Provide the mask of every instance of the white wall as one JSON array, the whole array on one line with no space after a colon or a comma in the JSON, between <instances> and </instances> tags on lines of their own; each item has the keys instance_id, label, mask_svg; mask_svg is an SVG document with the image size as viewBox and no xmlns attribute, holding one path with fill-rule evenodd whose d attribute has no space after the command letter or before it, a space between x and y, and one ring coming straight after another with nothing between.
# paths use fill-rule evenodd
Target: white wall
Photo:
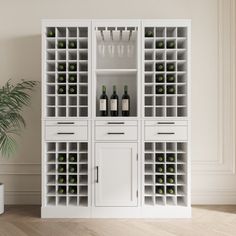
<instances>
[{"instance_id":1,"label":"white wall","mask_svg":"<svg viewBox=\"0 0 236 236\"><path fill-rule=\"evenodd\" d=\"M25 0L0 0L0 77L1 85L11 77L14 82L22 78L26 79L41 80L40 52L41 48L40 35L41 19L48 18L55 18L59 19L68 18L74 19L83 18L89 19L96 18L134 18L138 19L179 18L185 18L192 19L192 133L193 187L193 203L236 203L236 179L232 165L234 165L234 149L226 155L220 148L228 143L219 139L223 135L219 130L223 130L220 125L219 114L220 109L218 100L220 91L219 86L227 72L218 70L219 55L222 60L224 55L218 54L219 43L227 43L229 38L218 42L219 25L225 17L232 16L226 12L233 8L235 0L144 0L121 0L117 1L107 0L94 1L90 0L72 0L68 1L60 0L43 0L39 1ZM6 184L6 197L7 203L40 203L40 94L39 90L33 94L33 100L30 108L25 109L24 114L28 126L19 139L19 147L16 156L8 160L0 159L0 181ZM233 19L227 18L223 28L230 34L232 30L227 28L228 24ZM229 79L225 85L234 83ZM217 13L224 12L223 16ZM222 71L222 77L218 76ZM232 72L229 77L232 78ZM232 106L231 102L228 107Z\"/></svg>"}]
</instances>

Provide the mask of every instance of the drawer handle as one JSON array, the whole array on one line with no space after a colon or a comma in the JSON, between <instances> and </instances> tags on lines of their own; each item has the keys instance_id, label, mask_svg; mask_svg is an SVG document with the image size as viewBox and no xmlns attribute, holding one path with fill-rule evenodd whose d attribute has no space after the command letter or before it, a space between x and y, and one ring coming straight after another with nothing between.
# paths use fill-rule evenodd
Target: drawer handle
<instances>
[{"instance_id":1,"label":"drawer handle","mask_svg":"<svg viewBox=\"0 0 236 236\"><path fill-rule=\"evenodd\" d=\"M107 124L125 124L125 122L107 122Z\"/></svg>"},{"instance_id":2,"label":"drawer handle","mask_svg":"<svg viewBox=\"0 0 236 236\"><path fill-rule=\"evenodd\" d=\"M175 124L175 122L157 122L157 124Z\"/></svg>"},{"instance_id":3,"label":"drawer handle","mask_svg":"<svg viewBox=\"0 0 236 236\"><path fill-rule=\"evenodd\" d=\"M161 135L174 135L176 133L174 132L159 132L156 134Z\"/></svg>"},{"instance_id":4,"label":"drawer handle","mask_svg":"<svg viewBox=\"0 0 236 236\"><path fill-rule=\"evenodd\" d=\"M100 167L96 166L96 183L100 182L99 181L99 168Z\"/></svg>"},{"instance_id":5,"label":"drawer handle","mask_svg":"<svg viewBox=\"0 0 236 236\"><path fill-rule=\"evenodd\" d=\"M56 134L61 135L72 135L76 133L72 132L59 132Z\"/></svg>"},{"instance_id":6,"label":"drawer handle","mask_svg":"<svg viewBox=\"0 0 236 236\"><path fill-rule=\"evenodd\" d=\"M109 132L106 134L111 135L124 135L126 133L122 132Z\"/></svg>"},{"instance_id":7,"label":"drawer handle","mask_svg":"<svg viewBox=\"0 0 236 236\"><path fill-rule=\"evenodd\" d=\"M57 122L57 124L74 124L74 122Z\"/></svg>"}]
</instances>

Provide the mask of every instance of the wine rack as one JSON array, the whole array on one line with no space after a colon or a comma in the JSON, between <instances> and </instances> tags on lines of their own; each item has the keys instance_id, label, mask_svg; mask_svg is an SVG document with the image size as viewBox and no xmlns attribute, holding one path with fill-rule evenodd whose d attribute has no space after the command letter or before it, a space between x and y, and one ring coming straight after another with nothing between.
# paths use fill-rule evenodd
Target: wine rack
<instances>
[{"instance_id":1,"label":"wine rack","mask_svg":"<svg viewBox=\"0 0 236 236\"><path fill-rule=\"evenodd\" d=\"M88 142L46 142L46 184L46 206L74 206L87 207L88 205Z\"/></svg>"},{"instance_id":2,"label":"wine rack","mask_svg":"<svg viewBox=\"0 0 236 236\"><path fill-rule=\"evenodd\" d=\"M187 27L145 27L144 30L144 104L144 117L187 117L187 82L188 84L187 77L188 72L187 69L188 51Z\"/></svg>"},{"instance_id":3,"label":"wine rack","mask_svg":"<svg viewBox=\"0 0 236 236\"><path fill-rule=\"evenodd\" d=\"M187 202L187 175L186 177L187 169L187 142L145 142L144 147L144 205L170 205L185 206Z\"/></svg>"},{"instance_id":4,"label":"wine rack","mask_svg":"<svg viewBox=\"0 0 236 236\"><path fill-rule=\"evenodd\" d=\"M47 27L45 32L46 36L46 76L46 117L88 117L88 63L89 55L88 32L88 27Z\"/></svg>"}]
</instances>

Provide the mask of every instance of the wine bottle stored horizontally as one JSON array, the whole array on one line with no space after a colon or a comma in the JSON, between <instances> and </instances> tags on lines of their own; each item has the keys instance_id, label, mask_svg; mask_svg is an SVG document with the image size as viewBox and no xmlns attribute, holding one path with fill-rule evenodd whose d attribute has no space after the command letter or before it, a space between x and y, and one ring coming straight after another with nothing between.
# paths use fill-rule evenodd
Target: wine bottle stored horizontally
<instances>
[{"instance_id":1,"label":"wine bottle stored horizontally","mask_svg":"<svg viewBox=\"0 0 236 236\"><path fill-rule=\"evenodd\" d=\"M64 153L59 153L58 156L58 162L66 162L66 154Z\"/></svg>"},{"instance_id":2,"label":"wine bottle stored horizontally","mask_svg":"<svg viewBox=\"0 0 236 236\"><path fill-rule=\"evenodd\" d=\"M170 85L172 86L167 86L167 94L175 94L175 86L174 86Z\"/></svg>"},{"instance_id":3,"label":"wine bottle stored horizontally","mask_svg":"<svg viewBox=\"0 0 236 236\"><path fill-rule=\"evenodd\" d=\"M69 178L69 183L73 184L77 183L77 176L75 175L70 175Z\"/></svg>"},{"instance_id":4,"label":"wine bottle stored horizontally","mask_svg":"<svg viewBox=\"0 0 236 236\"><path fill-rule=\"evenodd\" d=\"M59 74L58 77L58 83L66 83L66 75L64 74Z\"/></svg>"},{"instance_id":5,"label":"wine bottle stored horizontally","mask_svg":"<svg viewBox=\"0 0 236 236\"><path fill-rule=\"evenodd\" d=\"M72 173L76 173L77 171L77 165L73 164L70 164L69 167L69 172Z\"/></svg>"},{"instance_id":6,"label":"wine bottle stored horizontally","mask_svg":"<svg viewBox=\"0 0 236 236\"><path fill-rule=\"evenodd\" d=\"M175 194L175 190L174 187L170 186L168 186L167 189L167 193L170 194Z\"/></svg>"},{"instance_id":7,"label":"wine bottle stored horizontally","mask_svg":"<svg viewBox=\"0 0 236 236\"><path fill-rule=\"evenodd\" d=\"M76 71L77 69L77 64L75 63L69 63L69 71Z\"/></svg>"},{"instance_id":8,"label":"wine bottle stored horizontally","mask_svg":"<svg viewBox=\"0 0 236 236\"><path fill-rule=\"evenodd\" d=\"M167 162L175 162L175 154L167 154Z\"/></svg>"},{"instance_id":9,"label":"wine bottle stored horizontally","mask_svg":"<svg viewBox=\"0 0 236 236\"><path fill-rule=\"evenodd\" d=\"M171 49L175 48L175 41L171 40L172 41L167 41L167 45L166 43L167 48Z\"/></svg>"},{"instance_id":10,"label":"wine bottle stored horizontally","mask_svg":"<svg viewBox=\"0 0 236 236\"><path fill-rule=\"evenodd\" d=\"M75 85L69 85L69 94L77 94L77 86Z\"/></svg>"},{"instance_id":11,"label":"wine bottle stored horizontally","mask_svg":"<svg viewBox=\"0 0 236 236\"><path fill-rule=\"evenodd\" d=\"M106 86L103 85L102 88L102 93L99 100L99 107L100 115L103 116L108 116L108 98L106 94Z\"/></svg>"},{"instance_id":12,"label":"wine bottle stored horizontally","mask_svg":"<svg viewBox=\"0 0 236 236\"><path fill-rule=\"evenodd\" d=\"M160 175L156 176L156 183L163 184L164 182L164 176L158 176Z\"/></svg>"},{"instance_id":13,"label":"wine bottle stored horizontally","mask_svg":"<svg viewBox=\"0 0 236 236\"><path fill-rule=\"evenodd\" d=\"M160 40L156 41L156 49L163 49L165 46L164 40Z\"/></svg>"},{"instance_id":14,"label":"wine bottle stored horizontally","mask_svg":"<svg viewBox=\"0 0 236 236\"><path fill-rule=\"evenodd\" d=\"M164 162L164 154L160 153L159 155L157 152L156 157L156 162Z\"/></svg>"},{"instance_id":15,"label":"wine bottle stored horizontally","mask_svg":"<svg viewBox=\"0 0 236 236\"><path fill-rule=\"evenodd\" d=\"M164 171L164 165L156 165L156 172L159 173L163 173Z\"/></svg>"},{"instance_id":16,"label":"wine bottle stored horizontally","mask_svg":"<svg viewBox=\"0 0 236 236\"><path fill-rule=\"evenodd\" d=\"M162 74L156 74L156 83L164 83L164 75Z\"/></svg>"},{"instance_id":17,"label":"wine bottle stored horizontally","mask_svg":"<svg viewBox=\"0 0 236 236\"><path fill-rule=\"evenodd\" d=\"M171 184L175 183L175 181L174 176L167 176L167 183Z\"/></svg>"},{"instance_id":18,"label":"wine bottle stored horizontally","mask_svg":"<svg viewBox=\"0 0 236 236\"><path fill-rule=\"evenodd\" d=\"M59 85L58 88L58 94L66 94L66 86L64 85Z\"/></svg>"},{"instance_id":19,"label":"wine bottle stored horizontally","mask_svg":"<svg viewBox=\"0 0 236 236\"><path fill-rule=\"evenodd\" d=\"M164 63L156 63L156 71L164 71L165 69Z\"/></svg>"},{"instance_id":20,"label":"wine bottle stored horizontally","mask_svg":"<svg viewBox=\"0 0 236 236\"><path fill-rule=\"evenodd\" d=\"M157 86L156 87L156 94L164 94L165 92L164 86L160 85L159 85Z\"/></svg>"},{"instance_id":21,"label":"wine bottle stored horizontally","mask_svg":"<svg viewBox=\"0 0 236 236\"><path fill-rule=\"evenodd\" d=\"M66 171L66 165L62 164L59 164L58 167L58 172L61 173L65 173Z\"/></svg>"},{"instance_id":22,"label":"wine bottle stored horizontally","mask_svg":"<svg viewBox=\"0 0 236 236\"><path fill-rule=\"evenodd\" d=\"M61 194L66 194L66 186L58 186L58 193Z\"/></svg>"},{"instance_id":23,"label":"wine bottle stored horizontally","mask_svg":"<svg viewBox=\"0 0 236 236\"><path fill-rule=\"evenodd\" d=\"M174 83L175 81L175 75L171 74L167 74L167 80L166 78L167 82L168 83Z\"/></svg>"},{"instance_id":24,"label":"wine bottle stored horizontally","mask_svg":"<svg viewBox=\"0 0 236 236\"><path fill-rule=\"evenodd\" d=\"M175 71L175 64L173 63L167 63L167 71Z\"/></svg>"},{"instance_id":25,"label":"wine bottle stored horizontally","mask_svg":"<svg viewBox=\"0 0 236 236\"><path fill-rule=\"evenodd\" d=\"M58 66L58 71L66 71L66 64L64 63L59 63Z\"/></svg>"},{"instance_id":26,"label":"wine bottle stored horizontally","mask_svg":"<svg viewBox=\"0 0 236 236\"><path fill-rule=\"evenodd\" d=\"M118 112L119 100L116 89L116 87L117 86L113 85L113 93L110 98L110 115L113 116L118 116Z\"/></svg>"},{"instance_id":27,"label":"wine bottle stored horizontally","mask_svg":"<svg viewBox=\"0 0 236 236\"><path fill-rule=\"evenodd\" d=\"M73 40L74 41L69 41L69 43L68 47L71 49L76 49L77 47L77 42Z\"/></svg>"},{"instance_id":28,"label":"wine bottle stored horizontally","mask_svg":"<svg viewBox=\"0 0 236 236\"><path fill-rule=\"evenodd\" d=\"M156 194L162 194L160 195L164 194L164 187L160 186L157 186L156 189Z\"/></svg>"},{"instance_id":29,"label":"wine bottle stored horizontally","mask_svg":"<svg viewBox=\"0 0 236 236\"><path fill-rule=\"evenodd\" d=\"M58 183L62 184L65 183L66 183L66 176L64 175L59 175L58 178Z\"/></svg>"},{"instance_id":30,"label":"wine bottle stored horizontally","mask_svg":"<svg viewBox=\"0 0 236 236\"><path fill-rule=\"evenodd\" d=\"M175 171L174 165L167 165L167 172L172 173L176 172Z\"/></svg>"},{"instance_id":31,"label":"wine bottle stored horizontally","mask_svg":"<svg viewBox=\"0 0 236 236\"><path fill-rule=\"evenodd\" d=\"M49 29L47 32L47 37L55 37L55 30Z\"/></svg>"},{"instance_id":32,"label":"wine bottle stored horizontally","mask_svg":"<svg viewBox=\"0 0 236 236\"><path fill-rule=\"evenodd\" d=\"M69 74L68 82L71 83L76 83L77 81L77 75L75 74Z\"/></svg>"},{"instance_id":33,"label":"wine bottle stored horizontally","mask_svg":"<svg viewBox=\"0 0 236 236\"><path fill-rule=\"evenodd\" d=\"M145 37L153 37L154 36L154 32L153 29L146 29L145 32Z\"/></svg>"},{"instance_id":34,"label":"wine bottle stored horizontally","mask_svg":"<svg viewBox=\"0 0 236 236\"><path fill-rule=\"evenodd\" d=\"M130 114L130 96L128 94L128 87L126 84L124 87L124 93L122 97L122 116L129 116Z\"/></svg>"},{"instance_id":35,"label":"wine bottle stored horizontally","mask_svg":"<svg viewBox=\"0 0 236 236\"><path fill-rule=\"evenodd\" d=\"M66 41L62 40L64 41L61 40L57 42L59 43L57 44L59 49L65 49L66 47Z\"/></svg>"},{"instance_id":36,"label":"wine bottle stored horizontally","mask_svg":"<svg viewBox=\"0 0 236 236\"><path fill-rule=\"evenodd\" d=\"M77 162L77 153L69 153L69 162Z\"/></svg>"},{"instance_id":37,"label":"wine bottle stored horizontally","mask_svg":"<svg viewBox=\"0 0 236 236\"><path fill-rule=\"evenodd\" d=\"M77 192L77 187L75 186L69 186L69 193L72 194L76 194Z\"/></svg>"}]
</instances>

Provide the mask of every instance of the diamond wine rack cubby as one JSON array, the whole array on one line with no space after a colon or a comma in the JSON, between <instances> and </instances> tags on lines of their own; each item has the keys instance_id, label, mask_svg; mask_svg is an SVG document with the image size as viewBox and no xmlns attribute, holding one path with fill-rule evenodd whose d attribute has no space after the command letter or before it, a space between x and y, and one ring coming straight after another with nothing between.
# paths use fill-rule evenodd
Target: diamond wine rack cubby
<instances>
[{"instance_id":1,"label":"diamond wine rack cubby","mask_svg":"<svg viewBox=\"0 0 236 236\"><path fill-rule=\"evenodd\" d=\"M190 66L191 52L191 22L187 20L163 20L43 20L42 25L42 196L41 217L46 218L183 218L191 217L191 180L190 176L191 158L191 109L190 98L191 70Z\"/></svg>"},{"instance_id":2,"label":"diamond wine rack cubby","mask_svg":"<svg viewBox=\"0 0 236 236\"><path fill-rule=\"evenodd\" d=\"M187 32L187 27L145 27L144 36L144 95L145 93L144 102L144 109L145 117L187 117L187 87L188 79L187 72L188 74L187 57L188 53Z\"/></svg>"}]
</instances>

